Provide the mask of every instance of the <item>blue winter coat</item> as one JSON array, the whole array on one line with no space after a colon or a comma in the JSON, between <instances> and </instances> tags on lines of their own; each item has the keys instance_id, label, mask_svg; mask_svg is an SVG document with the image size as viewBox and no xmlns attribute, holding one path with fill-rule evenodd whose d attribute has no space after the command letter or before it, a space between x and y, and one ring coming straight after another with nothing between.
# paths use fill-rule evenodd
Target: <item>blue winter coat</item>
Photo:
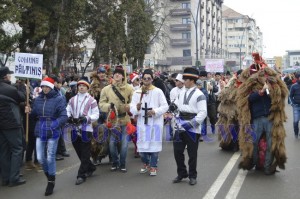
<instances>
[{"instance_id":1,"label":"blue winter coat","mask_svg":"<svg viewBox=\"0 0 300 199\"><path fill-rule=\"evenodd\" d=\"M66 108L65 104L66 104L64 97L59 95L59 93L52 89L47 95L42 92L40 94L35 100L32 109L31 115L30 115L32 119L37 119L37 121L34 132L36 137L40 137L44 140L51 138L57 139L61 133L61 128L66 122L68 118L67 115Z\"/></svg>"}]
</instances>

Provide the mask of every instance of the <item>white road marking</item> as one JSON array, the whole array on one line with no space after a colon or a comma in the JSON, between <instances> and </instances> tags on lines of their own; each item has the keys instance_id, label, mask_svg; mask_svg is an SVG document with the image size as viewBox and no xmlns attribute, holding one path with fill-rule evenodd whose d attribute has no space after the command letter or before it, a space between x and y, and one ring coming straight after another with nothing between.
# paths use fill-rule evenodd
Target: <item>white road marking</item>
<instances>
[{"instance_id":1,"label":"white road marking","mask_svg":"<svg viewBox=\"0 0 300 199\"><path fill-rule=\"evenodd\" d=\"M236 177L232 185L225 198L226 199L236 199L237 196L247 175L248 171L247 171L240 169L237 176Z\"/></svg>"},{"instance_id":2,"label":"white road marking","mask_svg":"<svg viewBox=\"0 0 300 199\"><path fill-rule=\"evenodd\" d=\"M240 156L240 152L235 152L232 156L231 158L222 171L219 175L218 177L210 188L207 192L203 198L204 199L214 199L221 187L230 173L235 164Z\"/></svg>"},{"instance_id":3,"label":"white road marking","mask_svg":"<svg viewBox=\"0 0 300 199\"><path fill-rule=\"evenodd\" d=\"M62 169L56 172L56 175L61 175L61 174L70 170L74 168L79 166L80 164L80 162L77 163L72 165L68 167Z\"/></svg>"}]
</instances>

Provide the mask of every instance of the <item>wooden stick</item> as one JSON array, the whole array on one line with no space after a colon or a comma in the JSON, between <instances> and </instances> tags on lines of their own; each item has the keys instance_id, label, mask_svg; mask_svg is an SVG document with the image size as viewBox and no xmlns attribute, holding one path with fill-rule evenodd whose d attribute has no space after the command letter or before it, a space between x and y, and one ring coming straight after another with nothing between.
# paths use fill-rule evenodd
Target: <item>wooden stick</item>
<instances>
[{"instance_id":1,"label":"wooden stick","mask_svg":"<svg viewBox=\"0 0 300 199\"><path fill-rule=\"evenodd\" d=\"M29 98L30 86L29 88L30 82L29 84L29 80L27 77L26 90L26 106L29 106ZM26 143L28 143L29 127L29 113L26 113Z\"/></svg>"}]
</instances>

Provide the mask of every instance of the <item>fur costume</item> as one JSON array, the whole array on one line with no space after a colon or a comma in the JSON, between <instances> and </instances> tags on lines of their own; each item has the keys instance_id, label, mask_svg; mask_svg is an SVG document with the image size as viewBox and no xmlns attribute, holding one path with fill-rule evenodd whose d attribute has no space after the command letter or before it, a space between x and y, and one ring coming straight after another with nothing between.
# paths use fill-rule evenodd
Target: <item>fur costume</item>
<instances>
[{"instance_id":1,"label":"fur costume","mask_svg":"<svg viewBox=\"0 0 300 199\"><path fill-rule=\"evenodd\" d=\"M99 76L98 78L97 72L93 72L90 76L92 80L92 83L91 83L89 91L90 95L92 95L97 101L98 102L99 102L99 98L100 98L101 91L104 87L108 85L108 81L104 80L106 81L100 81Z\"/></svg>"},{"instance_id":2,"label":"fur costume","mask_svg":"<svg viewBox=\"0 0 300 199\"><path fill-rule=\"evenodd\" d=\"M237 141L238 125L238 113L236 103L236 97L238 86L238 80L234 77L232 78L231 78L226 86L221 92L218 97L218 99L220 102L218 109L219 114L219 118L216 124L217 130L219 131L218 138L220 142L219 146L223 149L225 150L229 150L234 149L234 145L238 146L237 145L238 139Z\"/></svg>"},{"instance_id":3,"label":"fur costume","mask_svg":"<svg viewBox=\"0 0 300 199\"><path fill-rule=\"evenodd\" d=\"M239 112L240 131L239 132L239 145L242 152L242 159L239 165L239 168L251 170L254 166L252 161L253 147L253 139L250 132L252 132L251 125L251 115L249 107L249 103L248 98L250 93L256 91L261 90L266 82L268 83L271 100L271 105L269 119L273 122L272 131L272 146L271 150L274 160L272 164L270 170L275 171L277 166L282 169L285 169L285 165L287 157L286 156L285 142L284 141L286 134L283 123L285 122L287 118L285 112L285 100L288 94L287 88L285 84L274 70L261 64L263 61L260 63L253 64L247 69L243 71L242 75L245 80L238 90L237 95L237 108Z\"/></svg>"},{"instance_id":4,"label":"fur costume","mask_svg":"<svg viewBox=\"0 0 300 199\"><path fill-rule=\"evenodd\" d=\"M102 161L100 160L105 157L108 153L109 139L108 135L106 135L105 127L100 123L104 122L101 120L105 120L103 113L100 113L100 118L104 118L102 119L97 120L99 121L93 123L93 127L96 128L97 126L98 131L94 132L94 137L98 139L92 139L91 142L91 156L95 164L98 164ZM99 102L100 96L102 89L109 83L105 80L106 81L100 81L96 71L90 75L92 82L90 85L89 93L97 100L97 104ZM98 159L100 162L98 163L97 163Z\"/></svg>"}]
</instances>

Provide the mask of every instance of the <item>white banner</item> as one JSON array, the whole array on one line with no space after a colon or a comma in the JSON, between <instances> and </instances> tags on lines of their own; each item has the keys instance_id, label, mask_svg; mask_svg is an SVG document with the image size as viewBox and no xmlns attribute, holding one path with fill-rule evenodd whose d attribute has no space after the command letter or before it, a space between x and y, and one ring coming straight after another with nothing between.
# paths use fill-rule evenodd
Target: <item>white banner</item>
<instances>
[{"instance_id":1,"label":"white banner","mask_svg":"<svg viewBox=\"0 0 300 199\"><path fill-rule=\"evenodd\" d=\"M224 60L222 59L206 59L205 62L205 69L207 72L211 72L214 73L219 72L223 73L224 71Z\"/></svg>"},{"instance_id":2,"label":"white banner","mask_svg":"<svg viewBox=\"0 0 300 199\"><path fill-rule=\"evenodd\" d=\"M15 53L15 63L14 74L16 77L20 77L36 79L42 79L43 65L43 54L38 54L20 53Z\"/></svg>"}]
</instances>

